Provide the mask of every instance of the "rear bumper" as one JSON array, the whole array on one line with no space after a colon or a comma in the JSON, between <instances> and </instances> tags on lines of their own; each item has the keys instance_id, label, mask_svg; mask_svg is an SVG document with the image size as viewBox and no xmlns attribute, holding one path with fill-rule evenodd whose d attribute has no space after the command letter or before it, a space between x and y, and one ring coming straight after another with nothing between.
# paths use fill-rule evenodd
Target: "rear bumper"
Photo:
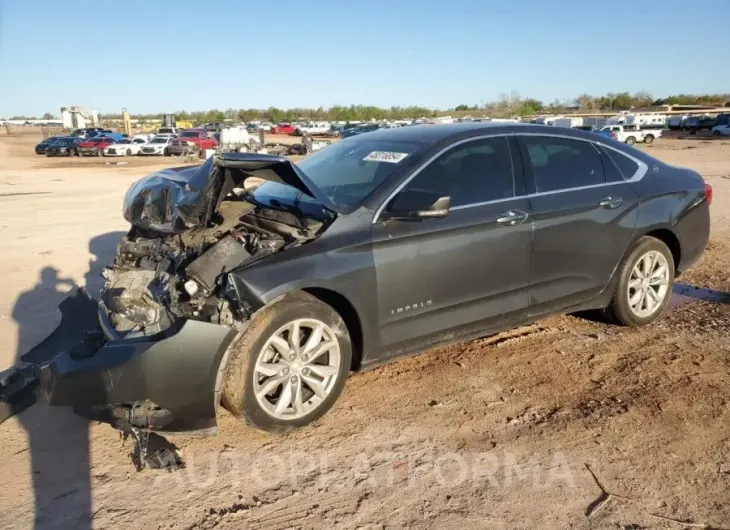
<instances>
[{"instance_id":1,"label":"rear bumper","mask_svg":"<svg viewBox=\"0 0 730 530\"><path fill-rule=\"evenodd\" d=\"M158 424L150 425L153 429L163 431L184 431L210 429L216 427L216 382L221 359L235 337L237 330L213 324L191 320L182 320L158 337L127 339L118 337L109 323L104 309L84 292L86 300L80 310L88 314L80 319L88 321L91 312L98 313L99 320L96 329L86 330L84 340L60 352L41 371L41 381L43 392L50 405L83 407L117 406L135 402L149 401L168 412ZM60 325L75 325L80 315L69 318L64 314Z\"/></svg>"}]
</instances>

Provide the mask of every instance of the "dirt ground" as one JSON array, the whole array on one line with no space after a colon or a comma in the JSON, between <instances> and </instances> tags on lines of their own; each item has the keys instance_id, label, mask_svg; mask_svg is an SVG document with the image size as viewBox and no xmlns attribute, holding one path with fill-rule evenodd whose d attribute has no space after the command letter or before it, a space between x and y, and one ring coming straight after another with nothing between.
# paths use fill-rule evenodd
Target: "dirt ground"
<instances>
[{"instance_id":1,"label":"dirt ground","mask_svg":"<svg viewBox=\"0 0 730 530\"><path fill-rule=\"evenodd\" d=\"M252 431L222 411L218 436L207 438L180 436L169 439L179 448L187 467L174 472L133 469L129 454L132 446L107 425L90 424L67 411L38 404L0 426L0 528L41 528L398 528L730 528L730 307L726 293L730 293L730 141L660 140L645 149L663 160L699 170L714 188L711 242L703 259L678 281L683 285L664 318L645 329L625 329L574 316L555 317L498 335L432 351L351 377L336 407L313 426L280 438ZM35 139L27 135L8 137L0 133L0 267L0 369L48 335L58 322L57 305L75 284L98 288L97 273L112 256L118 237L127 229L119 211L123 194L132 180L170 161L142 159L123 166L104 166L104 160L50 160L30 154Z\"/></svg>"}]
</instances>

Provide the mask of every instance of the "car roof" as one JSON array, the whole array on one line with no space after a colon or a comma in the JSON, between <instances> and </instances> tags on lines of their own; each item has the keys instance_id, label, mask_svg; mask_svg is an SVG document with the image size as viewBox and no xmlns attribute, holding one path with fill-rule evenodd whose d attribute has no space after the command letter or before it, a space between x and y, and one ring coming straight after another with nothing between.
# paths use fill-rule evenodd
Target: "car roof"
<instances>
[{"instance_id":1,"label":"car roof","mask_svg":"<svg viewBox=\"0 0 730 530\"><path fill-rule=\"evenodd\" d=\"M392 128L382 128L366 134L368 139L403 141L414 141L428 143L436 143L453 137L454 139L492 133L539 133L556 134L594 139L594 136L587 136L587 132L574 129L537 124L494 122L464 122L448 124L426 124Z\"/></svg>"}]
</instances>

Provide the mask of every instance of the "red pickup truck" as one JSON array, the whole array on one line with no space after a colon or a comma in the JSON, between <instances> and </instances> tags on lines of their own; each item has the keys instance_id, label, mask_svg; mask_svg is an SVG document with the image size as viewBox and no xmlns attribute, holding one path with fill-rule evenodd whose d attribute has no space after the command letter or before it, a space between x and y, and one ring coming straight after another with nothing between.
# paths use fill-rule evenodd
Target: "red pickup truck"
<instances>
[{"instance_id":1,"label":"red pickup truck","mask_svg":"<svg viewBox=\"0 0 730 530\"><path fill-rule=\"evenodd\" d=\"M79 156L103 156L103 149L116 142L113 138L105 137L97 137L79 142L77 148Z\"/></svg>"},{"instance_id":2,"label":"red pickup truck","mask_svg":"<svg viewBox=\"0 0 730 530\"><path fill-rule=\"evenodd\" d=\"M271 128L271 133L276 134L293 134L296 128L290 123L280 123Z\"/></svg>"},{"instance_id":3,"label":"red pickup truck","mask_svg":"<svg viewBox=\"0 0 730 530\"><path fill-rule=\"evenodd\" d=\"M189 129L181 132L178 137L171 142L168 149L169 153L173 155L180 155L190 151L193 147L200 151L217 147L217 142L214 138L210 137L204 129Z\"/></svg>"}]
</instances>

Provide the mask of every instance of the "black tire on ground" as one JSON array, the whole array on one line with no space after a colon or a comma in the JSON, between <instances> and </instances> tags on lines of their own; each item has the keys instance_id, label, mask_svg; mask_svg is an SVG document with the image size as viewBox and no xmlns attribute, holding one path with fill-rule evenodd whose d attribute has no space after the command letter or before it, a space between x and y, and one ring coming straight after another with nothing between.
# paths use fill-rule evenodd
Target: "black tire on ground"
<instances>
[{"instance_id":1,"label":"black tire on ground","mask_svg":"<svg viewBox=\"0 0 730 530\"><path fill-rule=\"evenodd\" d=\"M660 240L650 236L643 236L636 243L633 249L619 266L617 273L619 279L612 300L604 312L611 321L618 324L634 327L647 325L661 316L671 298L675 272L673 256L666 244ZM634 314L629 305L628 285L633 269L641 257L651 251L657 251L665 256L669 269L669 283L667 292L659 306L651 315L643 318Z\"/></svg>"},{"instance_id":2,"label":"black tire on ground","mask_svg":"<svg viewBox=\"0 0 730 530\"><path fill-rule=\"evenodd\" d=\"M649 144L651 144L654 140L654 136L650 134L648 135L646 135L644 139L644 143Z\"/></svg>"},{"instance_id":3,"label":"black tire on ground","mask_svg":"<svg viewBox=\"0 0 730 530\"><path fill-rule=\"evenodd\" d=\"M225 374L221 404L234 416L243 420L252 427L269 433L282 434L306 425L321 417L331 408L343 389L351 365L352 353L351 341L345 323L337 312L331 307L306 293L296 292L285 296L257 313L238 343L233 348ZM254 393L254 368L258 355L271 335L288 323L301 318L314 318L328 325L336 336L340 349L340 368L330 392L319 406L308 414L300 418L288 420L277 419L266 412L258 402Z\"/></svg>"},{"instance_id":4,"label":"black tire on ground","mask_svg":"<svg viewBox=\"0 0 730 530\"><path fill-rule=\"evenodd\" d=\"M718 131L713 131L713 136L721 136L721 133Z\"/></svg>"},{"instance_id":5,"label":"black tire on ground","mask_svg":"<svg viewBox=\"0 0 730 530\"><path fill-rule=\"evenodd\" d=\"M166 156L172 156L168 148L165 148L163 153L165 157Z\"/></svg>"},{"instance_id":6,"label":"black tire on ground","mask_svg":"<svg viewBox=\"0 0 730 530\"><path fill-rule=\"evenodd\" d=\"M626 138L625 143L629 145L634 145L636 140L635 141L635 137L631 136L630 136Z\"/></svg>"},{"instance_id":7,"label":"black tire on ground","mask_svg":"<svg viewBox=\"0 0 730 530\"><path fill-rule=\"evenodd\" d=\"M126 152L126 155L131 156L132 154L132 153L131 149L128 148Z\"/></svg>"}]
</instances>

